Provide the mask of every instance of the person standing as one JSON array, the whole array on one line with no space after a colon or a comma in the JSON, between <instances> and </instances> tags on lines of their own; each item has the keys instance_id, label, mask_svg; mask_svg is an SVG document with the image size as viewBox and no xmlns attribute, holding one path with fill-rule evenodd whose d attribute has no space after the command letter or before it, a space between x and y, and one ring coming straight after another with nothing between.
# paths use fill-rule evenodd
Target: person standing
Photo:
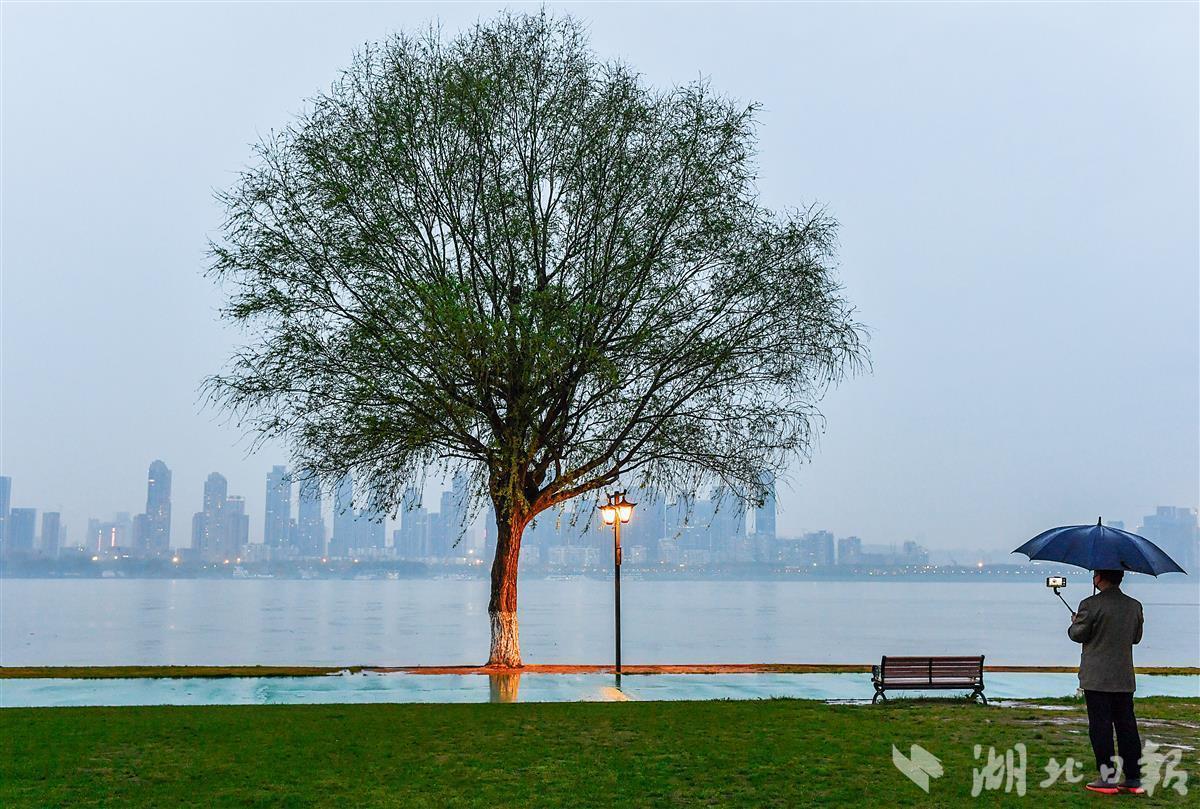
<instances>
[{"instance_id":1,"label":"person standing","mask_svg":"<svg viewBox=\"0 0 1200 809\"><path fill-rule=\"evenodd\" d=\"M1093 572L1093 583L1099 592L1081 602L1068 630L1069 639L1082 644L1079 680L1087 705L1090 739L1101 778L1085 785L1088 790L1105 794L1127 793L1142 794L1140 763L1142 748L1133 707L1135 680L1132 647L1141 641L1143 630L1143 611L1141 603L1121 591L1123 571L1099 570ZM1114 761L1114 730L1121 763ZM1124 780L1118 782L1117 769L1123 769Z\"/></svg>"}]
</instances>

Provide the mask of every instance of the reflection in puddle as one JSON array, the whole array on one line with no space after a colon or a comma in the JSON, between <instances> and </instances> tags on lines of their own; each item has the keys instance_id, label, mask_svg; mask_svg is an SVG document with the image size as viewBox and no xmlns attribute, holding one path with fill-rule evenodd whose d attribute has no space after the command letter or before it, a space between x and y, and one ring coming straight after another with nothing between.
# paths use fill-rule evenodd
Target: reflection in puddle
<instances>
[{"instance_id":1,"label":"reflection in puddle","mask_svg":"<svg viewBox=\"0 0 1200 809\"><path fill-rule=\"evenodd\" d=\"M521 672L514 673L507 673L489 674L489 703L517 703Z\"/></svg>"}]
</instances>

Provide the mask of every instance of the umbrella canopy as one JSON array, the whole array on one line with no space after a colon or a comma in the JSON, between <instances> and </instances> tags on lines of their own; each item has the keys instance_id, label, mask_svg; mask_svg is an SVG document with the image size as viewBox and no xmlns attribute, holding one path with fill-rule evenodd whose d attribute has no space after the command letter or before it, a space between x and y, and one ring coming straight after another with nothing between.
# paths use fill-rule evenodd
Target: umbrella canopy
<instances>
[{"instance_id":1,"label":"umbrella canopy","mask_svg":"<svg viewBox=\"0 0 1200 809\"><path fill-rule=\"evenodd\" d=\"M1157 575L1170 572L1187 573L1153 542L1136 534L1104 525L1098 520L1097 524L1057 527L1041 533L1012 552L1026 554L1030 560L1057 561L1091 570L1120 570Z\"/></svg>"}]
</instances>

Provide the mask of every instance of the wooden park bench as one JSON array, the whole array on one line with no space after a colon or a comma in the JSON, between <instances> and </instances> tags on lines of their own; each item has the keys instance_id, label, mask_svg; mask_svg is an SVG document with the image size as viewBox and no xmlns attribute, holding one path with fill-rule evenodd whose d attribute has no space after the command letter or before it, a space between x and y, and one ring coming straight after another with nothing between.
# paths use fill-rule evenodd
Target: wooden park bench
<instances>
[{"instance_id":1,"label":"wooden park bench","mask_svg":"<svg viewBox=\"0 0 1200 809\"><path fill-rule=\"evenodd\" d=\"M985 706L987 701L984 695L983 666L984 656L958 657L891 657L884 655L879 666L872 666L872 682L875 688L872 704L883 698L886 702L885 690L970 690L972 699L978 697Z\"/></svg>"}]
</instances>

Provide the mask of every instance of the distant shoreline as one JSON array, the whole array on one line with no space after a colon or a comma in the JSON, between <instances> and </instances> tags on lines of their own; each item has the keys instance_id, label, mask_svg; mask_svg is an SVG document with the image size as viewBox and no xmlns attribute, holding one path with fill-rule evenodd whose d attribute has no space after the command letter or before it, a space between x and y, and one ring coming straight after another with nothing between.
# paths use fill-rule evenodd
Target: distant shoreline
<instances>
[{"instance_id":1,"label":"distant shoreline","mask_svg":"<svg viewBox=\"0 0 1200 809\"><path fill-rule=\"evenodd\" d=\"M0 566L0 580L91 580L100 579L133 580L469 580L487 581L487 566L426 566L415 563L376 563L306 566L301 563L262 565L194 567L99 562L85 566L55 567ZM1008 565L857 568L836 566L814 568L732 564L684 567L623 565L622 570L626 578L662 581L876 581L969 582L1041 581L1048 574L1065 574L1083 581L1087 572L1064 565ZM612 567L572 570L536 567L520 571L522 580L611 580ZM1173 582L1177 577L1169 576L1161 580Z\"/></svg>"}]
</instances>

